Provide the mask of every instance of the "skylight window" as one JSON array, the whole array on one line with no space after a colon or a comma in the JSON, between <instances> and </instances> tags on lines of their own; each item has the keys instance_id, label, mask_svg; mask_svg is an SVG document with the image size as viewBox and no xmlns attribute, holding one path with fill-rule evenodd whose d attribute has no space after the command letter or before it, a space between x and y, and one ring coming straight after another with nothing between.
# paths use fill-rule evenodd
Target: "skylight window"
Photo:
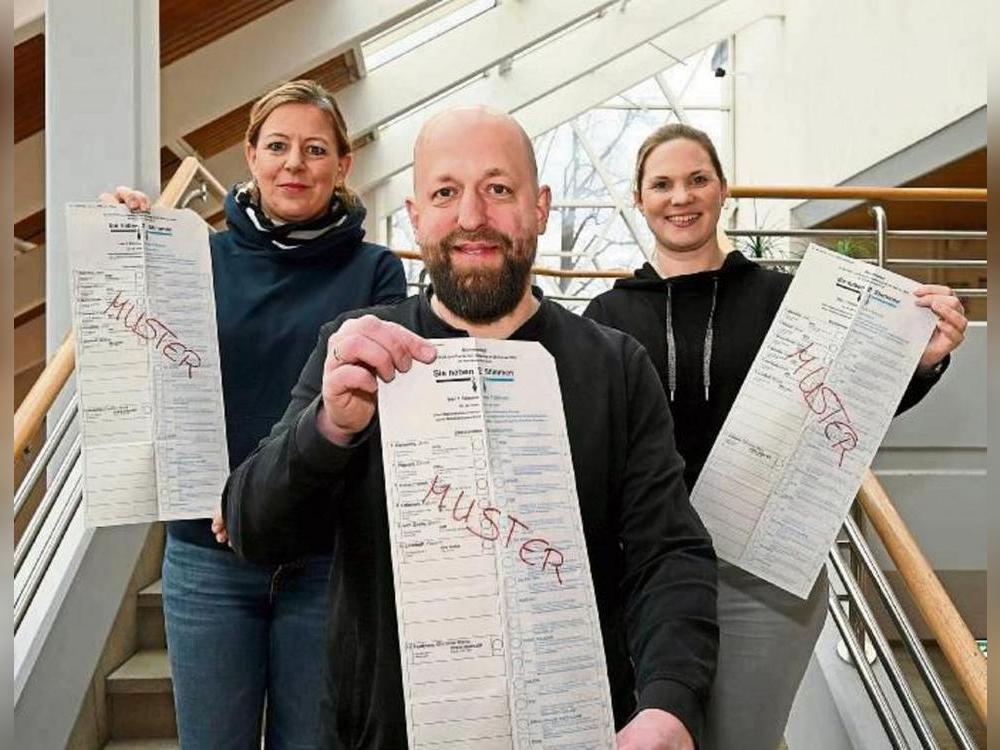
<instances>
[{"instance_id":1,"label":"skylight window","mask_svg":"<svg viewBox=\"0 0 1000 750\"><path fill-rule=\"evenodd\" d=\"M453 29L495 7L498 0L445 0L420 14L362 44L362 50L367 71L371 71L417 48L427 42Z\"/></svg>"}]
</instances>

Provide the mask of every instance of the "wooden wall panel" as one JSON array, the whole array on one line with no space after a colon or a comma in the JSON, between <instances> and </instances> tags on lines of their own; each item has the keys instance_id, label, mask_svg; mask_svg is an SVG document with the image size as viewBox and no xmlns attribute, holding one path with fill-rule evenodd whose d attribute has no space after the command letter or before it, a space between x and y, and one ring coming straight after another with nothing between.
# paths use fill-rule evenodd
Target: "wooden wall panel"
<instances>
[{"instance_id":1,"label":"wooden wall panel","mask_svg":"<svg viewBox=\"0 0 1000 750\"><path fill-rule=\"evenodd\" d=\"M14 139L15 143L28 137L44 127L45 109L44 52L44 36L39 34L28 39L14 47Z\"/></svg>"},{"instance_id":2,"label":"wooden wall panel","mask_svg":"<svg viewBox=\"0 0 1000 750\"><path fill-rule=\"evenodd\" d=\"M183 160L167 147L161 147L160 154L161 173L160 175L161 185L166 183L173 175Z\"/></svg>"},{"instance_id":3,"label":"wooden wall panel","mask_svg":"<svg viewBox=\"0 0 1000 750\"><path fill-rule=\"evenodd\" d=\"M162 0L160 4L160 48L161 66L165 66L280 7L291 0L228 0L224 2L207 2L203 0ZM45 108L44 103L44 36L39 34L15 46L14 51L14 119L15 143L44 129Z\"/></svg>"},{"instance_id":4,"label":"wooden wall panel","mask_svg":"<svg viewBox=\"0 0 1000 750\"><path fill-rule=\"evenodd\" d=\"M161 0L160 7L161 65L165 66L285 4L291 0L230 0L226 2L207 2L203 0Z\"/></svg>"},{"instance_id":5,"label":"wooden wall panel","mask_svg":"<svg viewBox=\"0 0 1000 750\"><path fill-rule=\"evenodd\" d=\"M14 236L27 242L39 245L45 243L45 210L42 209L22 219L14 224Z\"/></svg>"},{"instance_id":6,"label":"wooden wall panel","mask_svg":"<svg viewBox=\"0 0 1000 750\"><path fill-rule=\"evenodd\" d=\"M986 230L986 203L890 202L885 204L889 229L968 230ZM940 167L920 177L906 183L905 187L944 187L987 188L987 156L984 148ZM819 225L825 228L872 228L874 224L865 206L858 206Z\"/></svg>"},{"instance_id":7,"label":"wooden wall panel","mask_svg":"<svg viewBox=\"0 0 1000 750\"><path fill-rule=\"evenodd\" d=\"M184 140L205 159L215 155L242 141L249 119L249 114L253 104L252 100L184 136ZM349 58L350 52L333 58L310 70L304 72L298 77L314 79L334 93L356 79Z\"/></svg>"}]
</instances>

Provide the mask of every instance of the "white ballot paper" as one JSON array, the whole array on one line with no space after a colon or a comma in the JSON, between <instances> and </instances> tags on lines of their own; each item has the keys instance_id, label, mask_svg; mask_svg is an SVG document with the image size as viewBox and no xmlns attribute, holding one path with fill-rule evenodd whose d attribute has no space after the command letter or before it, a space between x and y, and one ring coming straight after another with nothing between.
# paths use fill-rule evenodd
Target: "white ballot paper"
<instances>
[{"instance_id":1,"label":"white ballot paper","mask_svg":"<svg viewBox=\"0 0 1000 750\"><path fill-rule=\"evenodd\" d=\"M210 253L206 223L192 211L156 209L149 213L132 213L124 207L89 203L66 205L71 282L71 300L76 342L77 377L83 450L85 522L88 527L158 520L210 517L217 506L228 471L228 461Z\"/></svg>"},{"instance_id":2,"label":"white ballot paper","mask_svg":"<svg viewBox=\"0 0 1000 750\"><path fill-rule=\"evenodd\" d=\"M409 748L614 748L614 726L604 654L556 368L552 358L539 343L461 338L434 340L439 352L431 366L414 362L412 370L379 387L379 407Z\"/></svg>"},{"instance_id":3,"label":"white ballot paper","mask_svg":"<svg viewBox=\"0 0 1000 750\"><path fill-rule=\"evenodd\" d=\"M731 409L692 492L691 500L711 534L719 557L802 598L807 598L934 328L936 319L930 310L916 306L912 292L917 282L868 264L810 245Z\"/></svg>"}]
</instances>

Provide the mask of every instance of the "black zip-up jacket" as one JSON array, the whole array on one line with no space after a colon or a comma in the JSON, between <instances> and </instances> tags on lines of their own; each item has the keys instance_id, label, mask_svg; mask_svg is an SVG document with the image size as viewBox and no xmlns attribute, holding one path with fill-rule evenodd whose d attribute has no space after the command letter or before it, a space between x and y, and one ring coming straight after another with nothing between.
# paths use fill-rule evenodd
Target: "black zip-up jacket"
<instances>
[{"instance_id":1,"label":"black zip-up jacket","mask_svg":"<svg viewBox=\"0 0 1000 750\"><path fill-rule=\"evenodd\" d=\"M646 348L658 372L672 412L677 447L685 461L685 483L691 491L792 280L792 275L763 268L737 251L731 251L719 269L662 279L648 262L630 278L618 280L612 289L594 298L585 311L584 316L634 336ZM897 415L918 403L935 384L949 361L947 357L933 373L914 375L898 406Z\"/></svg>"},{"instance_id":2,"label":"black zip-up jacket","mask_svg":"<svg viewBox=\"0 0 1000 750\"><path fill-rule=\"evenodd\" d=\"M616 724L621 728L638 708L657 707L678 716L698 742L717 655L716 562L709 536L688 501L665 398L647 354L632 338L577 316L544 299L537 311L510 339L539 341L553 356L557 366L589 558L601 624ZM425 294L395 305L350 313L321 328L318 345L304 368L285 416L254 454L232 473L224 494L225 518L234 547L250 561L271 564L299 556L299 540L321 529L333 539L329 678L324 715L324 744L330 748L406 748L406 731L386 502L378 419L354 447L340 448L319 435L315 424L328 338L345 319L369 312L431 339L466 336L436 317Z\"/></svg>"}]
</instances>

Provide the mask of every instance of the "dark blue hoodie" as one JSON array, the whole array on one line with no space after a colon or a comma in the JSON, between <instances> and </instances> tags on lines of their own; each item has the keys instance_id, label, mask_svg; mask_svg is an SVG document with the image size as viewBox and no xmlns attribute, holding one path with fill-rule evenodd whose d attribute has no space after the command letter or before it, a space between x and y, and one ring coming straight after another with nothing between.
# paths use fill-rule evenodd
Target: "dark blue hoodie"
<instances>
[{"instance_id":1,"label":"dark blue hoodie","mask_svg":"<svg viewBox=\"0 0 1000 750\"><path fill-rule=\"evenodd\" d=\"M311 240L287 240L259 228L232 190L224 201L228 230L210 236L230 469L240 464L281 418L290 399L290 392L316 342L320 326L345 312L359 308L396 302L406 297L406 281L401 261L385 247L363 241L365 209L360 205L348 211L334 228ZM216 543L208 519L169 522L170 535L204 546L227 548Z\"/></svg>"}]
</instances>

